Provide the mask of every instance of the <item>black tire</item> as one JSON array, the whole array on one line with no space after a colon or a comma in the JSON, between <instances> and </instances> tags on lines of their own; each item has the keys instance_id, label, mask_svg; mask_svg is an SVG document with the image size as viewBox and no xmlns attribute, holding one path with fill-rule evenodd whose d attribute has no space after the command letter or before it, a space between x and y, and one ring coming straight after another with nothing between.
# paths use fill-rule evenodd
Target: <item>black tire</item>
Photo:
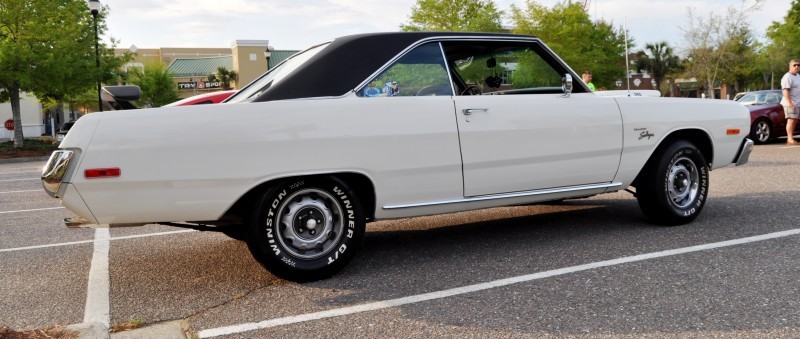
<instances>
[{"instance_id":1,"label":"black tire","mask_svg":"<svg viewBox=\"0 0 800 339\"><path fill-rule=\"evenodd\" d=\"M754 142L756 144L763 144L767 143L772 140L774 136L772 132L772 125L767 119L759 119L751 126L750 137Z\"/></svg>"},{"instance_id":2,"label":"black tire","mask_svg":"<svg viewBox=\"0 0 800 339\"><path fill-rule=\"evenodd\" d=\"M248 247L256 259L266 268L275 275L285 279L301 282L323 279L331 276L340 270L353 258L365 229L365 219L361 205L356 195L344 182L335 178L301 178L282 182L267 190L256 203L249 225Z\"/></svg>"},{"instance_id":3,"label":"black tire","mask_svg":"<svg viewBox=\"0 0 800 339\"><path fill-rule=\"evenodd\" d=\"M709 184L709 170L707 162L701 152L691 143L683 140L679 140L664 147L660 147L649 161L638 178L638 182L636 195L641 209L651 222L661 225L672 226L689 223L697 217L705 205Z\"/></svg>"}]
</instances>

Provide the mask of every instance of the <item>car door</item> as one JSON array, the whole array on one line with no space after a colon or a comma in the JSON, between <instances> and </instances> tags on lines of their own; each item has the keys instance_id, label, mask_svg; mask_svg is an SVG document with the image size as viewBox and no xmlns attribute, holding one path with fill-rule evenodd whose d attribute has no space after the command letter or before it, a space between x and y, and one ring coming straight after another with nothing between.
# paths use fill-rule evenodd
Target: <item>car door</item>
<instances>
[{"instance_id":1,"label":"car door","mask_svg":"<svg viewBox=\"0 0 800 339\"><path fill-rule=\"evenodd\" d=\"M494 43L484 48L473 48L484 51L467 59L479 71L463 68L464 59L452 62L455 83L463 81L462 87L485 77L479 85L482 95L458 95L454 97L462 156L464 184L464 192L467 197L558 188L574 188L581 185L607 183L613 179L619 166L622 143L622 124L620 112L613 98L600 97L581 87L576 87L577 91L586 91L566 96L560 92L561 76L567 71L542 47L504 46ZM458 49L451 45L450 52ZM481 74L480 68L484 68L485 74Z\"/></svg>"}]
</instances>

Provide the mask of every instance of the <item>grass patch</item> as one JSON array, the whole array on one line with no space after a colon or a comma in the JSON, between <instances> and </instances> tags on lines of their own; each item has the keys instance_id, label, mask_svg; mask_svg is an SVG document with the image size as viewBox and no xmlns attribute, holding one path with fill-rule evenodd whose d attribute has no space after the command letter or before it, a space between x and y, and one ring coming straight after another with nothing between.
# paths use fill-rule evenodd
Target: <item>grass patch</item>
<instances>
[{"instance_id":1,"label":"grass patch","mask_svg":"<svg viewBox=\"0 0 800 339\"><path fill-rule=\"evenodd\" d=\"M112 325L109 330L110 333L114 333L124 331L135 329L143 326L144 324L145 323L141 320L134 320L129 322L120 324Z\"/></svg>"},{"instance_id":2,"label":"grass patch","mask_svg":"<svg viewBox=\"0 0 800 339\"><path fill-rule=\"evenodd\" d=\"M41 137L43 138L31 139L25 139L22 148L14 148L14 142L12 141L4 142L0 143L0 159L6 159L28 157L32 157L49 156L53 151L57 149L57 145L51 137Z\"/></svg>"},{"instance_id":3,"label":"grass patch","mask_svg":"<svg viewBox=\"0 0 800 339\"><path fill-rule=\"evenodd\" d=\"M76 339L80 336L78 332L67 330L64 328L59 326L49 327L50 328L24 331L15 331L7 327L0 327L0 338L17 339L49 339L53 338L64 339Z\"/></svg>"}]
</instances>

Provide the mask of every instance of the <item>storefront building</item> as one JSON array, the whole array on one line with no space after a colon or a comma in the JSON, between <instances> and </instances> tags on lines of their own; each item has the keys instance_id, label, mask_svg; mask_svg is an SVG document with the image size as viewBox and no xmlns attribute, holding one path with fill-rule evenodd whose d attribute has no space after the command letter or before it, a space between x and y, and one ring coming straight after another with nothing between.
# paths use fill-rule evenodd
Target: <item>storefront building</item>
<instances>
[{"instance_id":1,"label":"storefront building","mask_svg":"<svg viewBox=\"0 0 800 339\"><path fill-rule=\"evenodd\" d=\"M199 94L222 90L220 82L209 82L208 75L217 73L219 66L231 71L235 71L239 79L231 84L232 89L238 89L247 84L297 51L276 51L270 46L268 40L235 40L229 48L172 48L142 49L132 46L127 49L117 49L117 55L122 55L127 52L133 53L134 59L125 67L143 67L145 63L156 61L164 63L173 74L173 79L180 98L184 98Z\"/></svg>"},{"instance_id":2,"label":"storefront building","mask_svg":"<svg viewBox=\"0 0 800 339\"><path fill-rule=\"evenodd\" d=\"M271 68L297 52L288 50L276 51L269 45L268 40L237 40L232 43L230 48L175 48L171 47L155 48L139 48L134 45L126 49L117 49L116 54L120 56L127 52L131 52L135 58L124 67L143 67L146 62L160 62L168 65L168 70L174 74L173 79L180 98L184 98L199 94L222 90L220 82L208 82L208 75L215 73L220 66L237 73L239 80L231 83L232 89L238 89L247 84ZM78 118L94 109L90 107L66 107L62 109L45 112L37 99L21 93L21 114L24 137L29 138L49 135L54 136L59 127L64 123ZM2 103L0 107L0 121L5 122L12 119L10 103ZM0 132L0 142L13 139L13 130L7 129L4 125Z\"/></svg>"},{"instance_id":3,"label":"storefront building","mask_svg":"<svg viewBox=\"0 0 800 339\"><path fill-rule=\"evenodd\" d=\"M23 134L26 137L36 137L40 136L44 133L46 124L51 124L43 119L43 115L42 104L34 97L28 96L27 93L20 93L20 111ZM13 116L10 102L0 103L0 120L4 123L0 130L0 142L11 141L14 137Z\"/></svg>"}]
</instances>

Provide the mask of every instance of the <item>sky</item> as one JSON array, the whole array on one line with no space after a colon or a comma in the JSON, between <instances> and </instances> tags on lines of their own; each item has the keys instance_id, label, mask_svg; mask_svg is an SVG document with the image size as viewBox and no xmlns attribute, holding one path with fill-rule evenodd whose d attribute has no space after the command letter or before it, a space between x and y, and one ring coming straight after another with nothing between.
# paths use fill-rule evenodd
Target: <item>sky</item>
<instances>
[{"instance_id":1,"label":"sky","mask_svg":"<svg viewBox=\"0 0 800 339\"><path fill-rule=\"evenodd\" d=\"M138 48L183 47L229 48L235 40L267 40L275 50L300 50L344 35L375 32L398 31L400 25L407 22L416 0L172 0L100 0L109 10L107 20L108 30L104 40L115 39L119 48L128 48L134 45ZM688 9L692 8L695 15L708 18L709 14L724 15L729 6L739 7L753 4L755 0L617 0L591 0L588 11L592 20L603 19L618 27L627 26L629 34L636 42L636 46L630 46L631 50L641 49L646 43L665 41L678 50L683 47L684 33L681 26L686 26ZM761 9L748 13L748 20L756 37L763 40L766 28L774 21L782 22L791 5L791 0L762 0ZM494 0L500 10L510 12L511 4L524 9L526 0ZM536 0L541 4L551 8L562 0Z\"/></svg>"}]
</instances>

